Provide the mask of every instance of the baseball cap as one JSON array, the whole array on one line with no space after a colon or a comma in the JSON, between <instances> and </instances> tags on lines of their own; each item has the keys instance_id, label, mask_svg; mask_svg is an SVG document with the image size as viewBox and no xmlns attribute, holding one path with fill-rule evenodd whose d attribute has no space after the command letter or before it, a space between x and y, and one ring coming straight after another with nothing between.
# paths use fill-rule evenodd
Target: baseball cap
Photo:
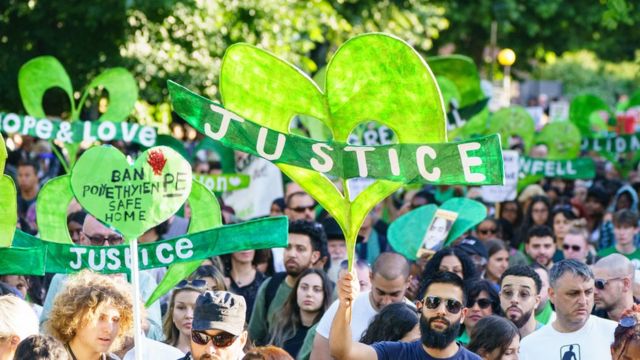
<instances>
[{"instance_id":1,"label":"baseball cap","mask_svg":"<svg viewBox=\"0 0 640 360\"><path fill-rule=\"evenodd\" d=\"M469 236L460 242L457 246L459 248L470 256L477 255L482 257L486 259L488 258L488 253L484 245L477 239L471 236Z\"/></svg>"},{"instance_id":2,"label":"baseball cap","mask_svg":"<svg viewBox=\"0 0 640 360\"><path fill-rule=\"evenodd\" d=\"M194 313L194 317L192 325L192 329L197 331L214 330L222 330L237 336L244 332L246 308L246 303L243 297L224 291L206 291L197 298Z\"/></svg>"}]
</instances>

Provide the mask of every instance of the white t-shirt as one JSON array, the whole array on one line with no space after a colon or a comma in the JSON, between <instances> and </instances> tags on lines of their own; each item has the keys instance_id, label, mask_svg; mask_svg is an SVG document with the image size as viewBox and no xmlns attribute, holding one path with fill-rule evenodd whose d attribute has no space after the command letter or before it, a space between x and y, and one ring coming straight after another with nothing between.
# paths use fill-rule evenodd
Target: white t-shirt
<instances>
[{"instance_id":1,"label":"white t-shirt","mask_svg":"<svg viewBox=\"0 0 640 360\"><path fill-rule=\"evenodd\" d=\"M144 337L142 338L144 347L142 359L147 360L176 360L184 357L184 354L178 349L172 346L153 340ZM127 352L122 360L135 360L135 353L136 347Z\"/></svg>"},{"instance_id":2,"label":"white t-shirt","mask_svg":"<svg viewBox=\"0 0 640 360\"><path fill-rule=\"evenodd\" d=\"M368 328L369 324L377 312L373 307L369 299L370 292L368 291L359 294L353 305L351 326L352 340L358 342L360 339L363 332ZM338 308L339 300L335 300L332 304L329 309L325 312L316 329L316 333L328 339L332 323Z\"/></svg>"},{"instance_id":3,"label":"white t-shirt","mask_svg":"<svg viewBox=\"0 0 640 360\"><path fill-rule=\"evenodd\" d=\"M520 350L520 360L602 360L611 359L610 346L614 340L614 333L617 323L613 321L604 319L591 315L584 326L580 330L570 333L563 333L556 331L553 327L551 322L522 340Z\"/></svg>"},{"instance_id":4,"label":"white t-shirt","mask_svg":"<svg viewBox=\"0 0 640 360\"><path fill-rule=\"evenodd\" d=\"M353 341L358 342L364 332L368 327L370 323L378 312L373 307L369 298L370 291L360 293L354 302L352 311L351 332ZM330 329L339 304L339 300L335 300L332 304L329 309L325 312L316 329L316 333L329 340ZM409 305L415 308L415 305L405 297L404 302Z\"/></svg>"}]
</instances>

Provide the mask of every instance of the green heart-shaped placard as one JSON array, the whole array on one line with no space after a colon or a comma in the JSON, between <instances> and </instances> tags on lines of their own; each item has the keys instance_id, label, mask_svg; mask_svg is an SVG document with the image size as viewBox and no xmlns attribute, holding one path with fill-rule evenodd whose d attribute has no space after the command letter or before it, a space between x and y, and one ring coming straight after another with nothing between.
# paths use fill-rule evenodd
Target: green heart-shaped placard
<instances>
[{"instance_id":1,"label":"green heart-shaped placard","mask_svg":"<svg viewBox=\"0 0 640 360\"><path fill-rule=\"evenodd\" d=\"M0 247L9 247L12 242L14 230L16 228L17 218L17 194L15 185L12 178L6 175L0 175L0 200L3 204L0 208ZM5 164L8 156L6 149L4 140L2 136L0 136L0 174L4 173Z\"/></svg>"},{"instance_id":2,"label":"green heart-shaped placard","mask_svg":"<svg viewBox=\"0 0 640 360\"><path fill-rule=\"evenodd\" d=\"M431 70L417 52L402 40L385 34L365 34L351 39L342 45L327 65L324 91L301 71L268 52L247 44L237 44L228 48L223 60L220 78L220 90L225 108L264 127L284 133L290 133L290 122L296 115L308 115L320 120L331 132L335 141L346 142L352 130L360 123L375 121L392 129L400 143L446 143L446 120L442 98ZM353 258L356 236L365 217L375 205L402 186L399 182L377 180L350 202L348 194L342 194L327 177L317 172L284 164L277 164L280 169L316 199L339 223L347 240L349 261Z\"/></svg>"},{"instance_id":3,"label":"green heart-shaped placard","mask_svg":"<svg viewBox=\"0 0 640 360\"><path fill-rule=\"evenodd\" d=\"M512 136L518 136L522 139L526 152L531 148L535 132L535 124L533 119L529 113L522 106L511 106L499 110L490 116L487 128L487 133L500 133L502 140L503 149L509 149L509 138Z\"/></svg>"},{"instance_id":4,"label":"green heart-shaped placard","mask_svg":"<svg viewBox=\"0 0 640 360\"><path fill-rule=\"evenodd\" d=\"M432 220L438 208L434 204L419 207L401 216L391 223L388 230L388 239L391 246L394 250L411 260L416 260L418 251L422 245L426 231ZM486 208L483 204L477 201L466 198L452 198L443 203L440 207L440 209L456 212L458 215L451 228L448 234L445 242L445 246L451 245L452 242L485 219L487 215Z\"/></svg>"},{"instance_id":5,"label":"green heart-shaped placard","mask_svg":"<svg viewBox=\"0 0 640 360\"><path fill-rule=\"evenodd\" d=\"M595 112L601 111L610 112L609 107L605 101L595 95L589 94L583 94L577 96L571 101L569 109L569 119L579 130L583 136L593 136L593 131L591 124L591 115Z\"/></svg>"},{"instance_id":6,"label":"green heart-shaped placard","mask_svg":"<svg viewBox=\"0 0 640 360\"><path fill-rule=\"evenodd\" d=\"M71 174L71 187L76 198L85 209L98 219L116 228L129 240L136 238L152 227L166 220L182 206L191 192L192 178L190 164L173 149L163 146L151 148L141 154L133 165L129 164L125 156L115 148L110 146L99 146L88 149L76 163Z\"/></svg>"}]
</instances>

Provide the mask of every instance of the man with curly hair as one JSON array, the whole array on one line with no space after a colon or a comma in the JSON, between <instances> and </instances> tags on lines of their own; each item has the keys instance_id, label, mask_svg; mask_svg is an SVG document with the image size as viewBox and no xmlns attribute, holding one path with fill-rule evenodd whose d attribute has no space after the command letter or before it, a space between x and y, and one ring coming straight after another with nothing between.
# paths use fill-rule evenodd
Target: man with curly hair
<instances>
[{"instance_id":1,"label":"man with curly hair","mask_svg":"<svg viewBox=\"0 0 640 360\"><path fill-rule=\"evenodd\" d=\"M133 330L133 300L131 295L133 291L128 283L121 279L84 271L69 278L63 289L55 299L49 319L45 324L47 331L53 336L64 344L67 351L73 360L119 359L109 351L117 350L121 345L125 337Z\"/></svg>"}]
</instances>

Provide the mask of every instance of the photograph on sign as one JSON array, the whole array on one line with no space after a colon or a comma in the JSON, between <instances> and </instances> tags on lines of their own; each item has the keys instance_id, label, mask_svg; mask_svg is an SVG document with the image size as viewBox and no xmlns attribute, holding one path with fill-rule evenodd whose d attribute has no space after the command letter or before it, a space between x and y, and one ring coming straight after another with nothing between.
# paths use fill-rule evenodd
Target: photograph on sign
<instances>
[{"instance_id":1,"label":"photograph on sign","mask_svg":"<svg viewBox=\"0 0 640 360\"><path fill-rule=\"evenodd\" d=\"M427 230L424 237L422 246L418 253L420 254L421 250L436 251L440 249L446 240L449 233L454 223L458 216L458 213L451 211L440 209L438 209L433 216L432 221Z\"/></svg>"}]
</instances>

